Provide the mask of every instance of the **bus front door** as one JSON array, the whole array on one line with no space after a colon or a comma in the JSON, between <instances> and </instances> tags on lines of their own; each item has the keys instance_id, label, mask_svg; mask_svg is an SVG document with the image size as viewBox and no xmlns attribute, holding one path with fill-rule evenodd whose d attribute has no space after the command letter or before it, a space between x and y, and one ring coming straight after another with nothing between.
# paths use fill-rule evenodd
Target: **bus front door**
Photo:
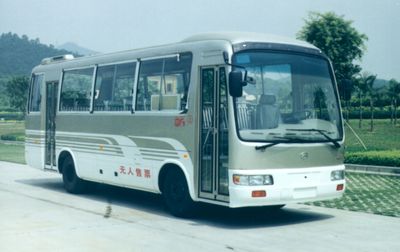
<instances>
[{"instance_id":1,"label":"bus front door","mask_svg":"<svg viewBox=\"0 0 400 252\"><path fill-rule=\"evenodd\" d=\"M224 201L229 201L228 180L228 115L227 111L228 105L227 93L226 72L225 67L209 67L201 69L201 104L200 108L201 112L200 121L200 139L199 177L199 197L215 200Z\"/></svg>"},{"instance_id":2,"label":"bus front door","mask_svg":"<svg viewBox=\"0 0 400 252\"><path fill-rule=\"evenodd\" d=\"M45 169L56 169L55 150L55 134L56 126L55 121L57 102L57 98L58 82L47 82L46 85L46 129L45 138L46 136L45 143L46 144L45 151Z\"/></svg>"}]
</instances>

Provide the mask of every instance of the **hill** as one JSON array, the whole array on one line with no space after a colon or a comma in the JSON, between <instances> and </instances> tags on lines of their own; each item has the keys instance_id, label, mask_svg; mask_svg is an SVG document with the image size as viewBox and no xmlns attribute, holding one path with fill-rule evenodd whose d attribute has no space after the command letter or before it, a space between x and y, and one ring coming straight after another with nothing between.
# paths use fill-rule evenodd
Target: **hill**
<instances>
[{"instance_id":1,"label":"hill","mask_svg":"<svg viewBox=\"0 0 400 252\"><path fill-rule=\"evenodd\" d=\"M72 42L68 42L56 47L58 48L56 49L61 49L65 50L81 55L92 55L100 53L80 46Z\"/></svg>"},{"instance_id":2,"label":"hill","mask_svg":"<svg viewBox=\"0 0 400 252\"><path fill-rule=\"evenodd\" d=\"M4 33L0 35L0 77L20 75L29 75L33 67L39 64L43 58L59 55L67 54L71 54L71 52L63 49L57 49L52 45L41 44L39 39L29 39L25 34L20 37L16 34L10 33Z\"/></svg>"},{"instance_id":3,"label":"hill","mask_svg":"<svg viewBox=\"0 0 400 252\"><path fill-rule=\"evenodd\" d=\"M386 87L389 85L389 81L388 80L380 79L376 79L373 86L376 89L378 89Z\"/></svg>"}]
</instances>

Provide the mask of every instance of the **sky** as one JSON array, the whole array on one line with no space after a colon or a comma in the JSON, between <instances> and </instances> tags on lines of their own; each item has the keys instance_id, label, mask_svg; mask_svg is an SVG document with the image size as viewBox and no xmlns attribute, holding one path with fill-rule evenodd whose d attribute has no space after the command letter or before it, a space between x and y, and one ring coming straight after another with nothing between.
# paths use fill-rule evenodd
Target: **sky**
<instances>
[{"instance_id":1,"label":"sky","mask_svg":"<svg viewBox=\"0 0 400 252\"><path fill-rule=\"evenodd\" d=\"M42 43L57 45L72 42L92 50L102 52L110 52L170 43L181 41L185 38L198 33L222 31L243 31L267 33L295 38L297 33L304 25L304 21L311 11L322 12L332 11L339 15L343 15L346 20L352 20L354 26L358 31L367 35L369 39L366 44L367 49L361 62L362 69L378 76L378 78L389 79L394 78L400 81L400 0L270 0L83 0L0 0L0 33L12 32L21 35L25 34L32 39L39 38Z\"/></svg>"}]
</instances>

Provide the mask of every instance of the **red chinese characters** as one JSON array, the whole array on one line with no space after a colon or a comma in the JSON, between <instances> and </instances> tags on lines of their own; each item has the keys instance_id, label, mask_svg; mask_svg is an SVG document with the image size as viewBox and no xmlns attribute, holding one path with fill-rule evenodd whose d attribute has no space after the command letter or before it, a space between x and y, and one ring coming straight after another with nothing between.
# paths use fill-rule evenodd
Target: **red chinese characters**
<instances>
[{"instance_id":1,"label":"red chinese characters","mask_svg":"<svg viewBox=\"0 0 400 252\"><path fill-rule=\"evenodd\" d=\"M146 178L150 178L151 177L150 174L150 170L146 169L144 169L144 177Z\"/></svg>"},{"instance_id":2,"label":"red chinese characters","mask_svg":"<svg viewBox=\"0 0 400 252\"><path fill-rule=\"evenodd\" d=\"M151 178L151 173L150 169L146 169L136 168L134 169L131 167L120 166L118 170L119 174L124 175L126 175L138 177Z\"/></svg>"},{"instance_id":3,"label":"red chinese characters","mask_svg":"<svg viewBox=\"0 0 400 252\"><path fill-rule=\"evenodd\" d=\"M132 169L130 166L127 174L128 175L134 175L132 171Z\"/></svg>"},{"instance_id":4,"label":"red chinese characters","mask_svg":"<svg viewBox=\"0 0 400 252\"><path fill-rule=\"evenodd\" d=\"M142 177L142 170L140 168L136 168L135 172L136 170L136 176L138 177Z\"/></svg>"},{"instance_id":5,"label":"red chinese characters","mask_svg":"<svg viewBox=\"0 0 400 252\"><path fill-rule=\"evenodd\" d=\"M120 166L119 169L119 173L122 174L126 174L126 170L124 166Z\"/></svg>"},{"instance_id":6,"label":"red chinese characters","mask_svg":"<svg viewBox=\"0 0 400 252\"><path fill-rule=\"evenodd\" d=\"M183 117L175 117L175 127L184 127L185 125L185 118Z\"/></svg>"}]
</instances>

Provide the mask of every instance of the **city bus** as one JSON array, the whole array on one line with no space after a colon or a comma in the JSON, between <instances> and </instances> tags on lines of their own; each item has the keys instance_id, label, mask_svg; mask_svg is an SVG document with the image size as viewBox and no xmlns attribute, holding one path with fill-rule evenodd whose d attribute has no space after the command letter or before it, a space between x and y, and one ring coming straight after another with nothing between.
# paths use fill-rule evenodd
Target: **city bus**
<instances>
[{"instance_id":1,"label":"city bus","mask_svg":"<svg viewBox=\"0 0 400 252\"><path fill-rule=\"evenodd\" d=\"M26 120L26 161L29 166L62 174L63 185L68 193L83 193L90 181L161 194L168 210L175 216L186 216L192 214L196 201L232 207L270 206L281 207L288 203L331 199L340 197L345 189L344 166L344 130L336 82L330 61L319 49L303 41L263 34L226 32L195 35L177 43L134 50L74 58L71 54L43 59L40 65L33 68L29 91Z\"/></svg>"}]
</instances>

